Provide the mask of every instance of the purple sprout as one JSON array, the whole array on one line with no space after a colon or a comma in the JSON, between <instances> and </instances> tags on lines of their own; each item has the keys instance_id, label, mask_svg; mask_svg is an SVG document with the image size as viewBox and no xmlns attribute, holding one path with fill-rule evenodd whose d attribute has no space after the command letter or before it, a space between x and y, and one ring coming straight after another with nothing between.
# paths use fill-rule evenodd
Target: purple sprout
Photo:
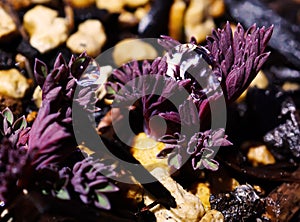
<instances>
[{"instance_id":1,"label":"purple sprout","mask_svg":"<svg viewBox=\"0 0 300 222\"><path fill-rule=\"evenodd\" d=\"M154 135L149 123L152 117L158 116L168 121L168 128L165 134L159 140L165 143L165 148L157 156L161 158L168 158L169 165L178 169L182 166L184 160L188 159L195 170L205 168L212 170L217 170L218 164L213 158L218 147L231 145L226 136L224 129L210 129L209 124L209 105L218 101L223 95L227 103L231 103L240 96L254 78L270 54L264 52L272 33L273 27L267 28L258 28L254 25L245 31L239 23L233 36L229 23L222 29L214 30L211 37L207 37L207 47L197 46L194 38L187 44L182 44L165 36L160 42L167 49L168 54L162 58L158 58L151 62L145 61L143 63L133 62L126 64L120 69L114 70L113 77L118 81L106 83L114 92L114 105L122 110L138 110L144 118L143 129L148 135ZM27 128L25 116L15 120L9 108L1 112L0 117L2 122L0 130L3 138L0 147L0 200L8 203L12 201L26 188L43 190L57 197L71 197L69 193L75 194L83 203L103 209L110 209L109 193L116 192L120 189L107 178L116 174L114 168L91 158L79 159L75 165L69 168L64 166L65 162L72 154L78 150L72 126L72 106L73 100L85 109L93 111L90 106L96 103L95 91L97 87L92 78L85 79L82 85L79 80L92 60L83 53L78 58L72 57L68 65L60 54L56 60L53 68L50 72L43 62L36 60L34 71L37 83L43 89L42 106L31 128ZM172 58L176 53L182 58L179 63L171 64ZM76 87L80 87L78 95L74 95ZM189 92L187 96L182 92ZM197 125L201 122L201 128Z\"/></svg>"},{"instance_id":2,"label":"purple sprout","mask_svg":"<svg viewBox=\"0 0 300 222\"><path fill-rule=\"evenodd\" d=\"M90 157L76 163L73 168L73 176L71 180L74 190L79 196L82 202L86 204L94 206L98 208L109 210L111 207L108 197L107 198L106 193L116 192L120 189L115 185L107 178L116 174L113 167L104 164L99 161L95 161Z\"/></svg>"},{"instance_id":3,"label":"purple sprout","mask_svg":"<svg viewBox=\"0 0 300 222\"><path fill-rule=\"evenodd\" d=\"M81 185L85 186L85 181L89 182L88 187L92 191L85 195L88 201L91 198L98 198L92 201L95 207L107 209L111 207L104 193L117 191L119 189L114 185L104 176L99 174L114 173L110 166L88 159L82 161L83 155L75 160L73 154L78 152L77 145L72 126L72 103L75 96L75 87L80 87L79 92L80 97L76 102L85 109L88 109L87 104L93 102L95 92L96 84L90 84L82 86L78 86L78 81L82 74L90 63L90 58L83 54L77 58L72 57L68 65L60 54L56 59L53 70L48 73L48 67L42 62L36 59L35 68L35 74L37 83L41 86L43 92L42 99L42 105L34 122L31 128L27 127L27 123L25 117L21 117L15 121L12 112L8 109L3 110L0 115L2 122L1 133L3 137L0 147L0 200L6 203L13 201L25 188L29 191L34 190L63 199L68 199L73 198L74 192L81 192L77 189L81 186L77 182L81 179ZM90 172L86 174L87 165L91 167ZM73 172L68 167L73 167L74 161L78 163L74 165ZM68 161L71 156L74 160ZM84 194L80 194L82 198Z\"/></svg>"},{"instance_id":4,"label":"purple sprout","mask_svg":"<svg viewBox=\"0 0 300 222\"><path fill-rule=\"evenodd\" d=\"M124 65L121 69L114 70L112 74L118 81L116 82L108 82L107 86L114 90L115 94L113 95L114 101L113 108L119 108L125 112L129 110L139 110L144 118L143 129L147 134L151 135L150 122L151 118L162 113L175 110L175 109L170 102L176 100L180 103L186 99L187 95L181 94L185 87L189 81L182 81L178 83L171 78L166 76L167 66L166 60L162 58L158 58L151 63L144 61L141 68L139 66L137 60Z\"/></svg>"},{"instance_id":5,"label":"purple sprout","mask_svg":"<svg viewBox=\"0 0 300 222\"><path fill-rule=\"evenodd\" d=\"M77 83L81 76L85 71L90 63L91 59L85 53L76 58L73 55L68 65L60 53L55 62L53 70L48 74L48 69L44 63L39 60L36 60L34 73L37 81L41 88L43 93L42 98L42 106L39 111L36 119L32 126L28 142L29 152L33 154L34 158L32 164L39 169L50 164L59 164L75 152L77 151L77 145L74 134L72 124L72 104L74 99L81 106L86 109L89 109L88 105L93 105L96 100L95 91L96 85L80 86ZM78 95L75 95L75 87L81 87L78 91Z\"/></svg>"},{"instance_id":6,"label":"purple sprout","mask_svg":"<svg viewBox=\"0 0 300 222\"><path fill-rule=\"evenodd\" d=\"M167 50L167 54L161 59L157 59L151 63L143 62L141 70L137 62L130 63L123 65L122 70L115 70L113 74L118 83L108 83L108 86L112 87L116 93L114 97L118 107L135 109L139 106L144 120L144 131L149 135L153 135L149 129L149 122L152 116L158 115L167 121L173 127L159 140L166 144L166 148L158 154L158 157L168 157L168 164L176 168L181 168L184 158L190 158L194 169L205 168L216 170L219 164L211 158L215 155L215 147L231 145L226 136L224 129L210 129L211 114L209 109L212 104L217 104L223 96L228 104L235 101L249 85L255 77L270 54L264 52L272 33L273 27L267 28L258 28L254 25L245 32L239 23L233 36L229 23L222 29L214 30L211 37L207 37L207 47L197 46L194 38L190 43L182 44L169 37L164 36L158 42ZM188 97L180 96L175 108L169 103L171 96L178 96L180 87L189 93ZM140 77L147 79L146 83L139 81ZM198 127L198 132L189 131L189 128L194 129ZM181 135L180 129L184 128L185 135ZM150 76L154 83L148 80L145 76ZM201 123L201 129L197 126ZM147 87L152 90L146 91ZM168 85L169 81L173 83Z\"/></svg>"},{"instance_id":7,"label":"purple sprout","mask_svg":"<svg viewBox=\"0 0 300 222\"><path fill-rule=\"evenodd\" d=\"M257 28L256 25L251 26L246 32L240 24L237 25L236 30L233 35L229 22L228 21L224 28L222 29L213 30L212 36L207 37L207 44L206 48L210 51L214 61L213 66L213 71L215 75L222 78L221 83L225 97L228 102L232 102L236 100L250 84L267 59L270 53L265 51L267 44L271 37L273 30L273 26L266 29L265 27Z\"/></svg>"}]
</instances>

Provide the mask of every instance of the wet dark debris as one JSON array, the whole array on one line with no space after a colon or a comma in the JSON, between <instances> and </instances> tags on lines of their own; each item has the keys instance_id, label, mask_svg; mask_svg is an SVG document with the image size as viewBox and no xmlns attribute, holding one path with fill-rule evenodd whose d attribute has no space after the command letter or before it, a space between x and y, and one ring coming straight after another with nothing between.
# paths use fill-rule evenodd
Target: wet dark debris
<instances>
[{"instance_id":1,"label":"wet dark debris","mask_svg":"<svg viewBox=\"0 0 300 222\"><path fill-rule=\"evenodd\" d=\"M231 192L227 193L222 193L214 195L211 195L210 200L211 208L222 212L226 222L254 221L255 218L259 218L262 212L264 203L263 199L259 197L255 189L251 185L247 184L245 185L241 185L239 186Z\"/></svg>"},{"instance_id":2,"label":"wet dark debris","mask_svg":"<svg viewBox=\"0 0 300 222\"><path fill-rule=\"evenodd\" d=\"M166 34L166 30L168 30L168 25L169 11L173 2L172 0L165 0L163 1L154 1L149 12L141 21L139 25L138 30L139 36L143 38L158 37L163 34Z\"/></svg>"},{"instance_id":3,"label":"wet dark debris","mask_svg":"<svg viewBox=\"0 0 300 222\"><path fill-rule=\"evenodd\" d=\"M0 70L13 68L15 64L14 56L13 53L7 52L0 49Z\"/></svg>"},{"instance_id":4,"label":"wet dark debris","mask_svg":"<svg viewBox=\"0 0 300 222\"><path fill-rule=\"evenodd\" d=\"M280 152L279 150L279 153L286 153L286 150L288 150L296 157L300 157L300 132L298 118L296 112L296 108L292 100L288 100L282 103L281 116L278 118L282 118L286 117L286 119L284 123L278 126L269 132L264 136L264 141L271 146L283 150Z\"/></svg>"},{"instance_id":5,"label":"wet dark debris","mask_svg":"<svg viewBox=\"0 0 300 222\"><path fill-rule=\"evenodd\" d=\"M259 0L225 0L226 5L228 9L230 15L237 21L241 23L246 27L250 27L254 22L259 26L265 26L267 27L273 24L275 28L272 37L270 41L269 46L273 48L275 52L283 56L285 59L280 62L291 65L298 70L300 69L300 63L299 59L300 55L300 46L299 41L300 28L298 24L295 24L289 21L285 18L281 16L271 8L271 7Z\"/></svg>"}]
</instances>

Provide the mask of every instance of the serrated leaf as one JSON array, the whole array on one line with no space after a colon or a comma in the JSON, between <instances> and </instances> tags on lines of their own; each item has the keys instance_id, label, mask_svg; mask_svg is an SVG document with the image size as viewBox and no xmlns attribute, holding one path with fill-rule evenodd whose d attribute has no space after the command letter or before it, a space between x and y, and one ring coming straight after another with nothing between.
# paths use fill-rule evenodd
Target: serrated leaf
<instances>
[{"instance_id":1,"label":"serrated leaf","mask_svg":"<svg viewBox=\"0 0 300 222\"><path fill-rule=\"evenodd\" d=\"M97 196L97 201L94 202L96 203L94 203L96 207L104 209L109 210L111 207L110 203L108 199L104 194L98 193Z\"/></svg>"},{"instance_id":2,"label":"serrated leaf","mask_svg":"<svg viewBox=\"0 0 300 222\"><path fill-rule=\"evenodd\" d=\"M12 125L14 121L14 117L12 112L8 107L6 108L2 111L2 113L5 119L6 118L8 122L8 124L9 122L11 126Z\"/></svg>"},{"instance_id":3,"label":"serrated leaf","mask_svg":"<svg viewBox=\"0 0 300 222\"><path fill-rule=\"evenodd\" d=\"M27 126L27 122L25 117L23 114L23 116L17 119L14 123L12 127L14 131L21 129L25 129Z\"/></svg>"}]
</instances>

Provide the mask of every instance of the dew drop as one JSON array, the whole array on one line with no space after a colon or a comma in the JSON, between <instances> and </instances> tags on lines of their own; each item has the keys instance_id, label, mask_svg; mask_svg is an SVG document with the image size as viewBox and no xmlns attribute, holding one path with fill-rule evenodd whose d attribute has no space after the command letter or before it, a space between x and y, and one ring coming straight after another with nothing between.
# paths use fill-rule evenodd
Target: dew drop
<instances>
[{"instance_id":1,"label":"dew drop","mask_svg":"<svg viewBox=\"0 0 300 222\"><path fill-rule=\"evenodd\" d=\"M78 81L77 79L77 84L81 86L86 87L95 84L101 84L100 79L101 74L100 69L100 67L98 63L93 59L92 58L87 67L83 73L80 79Z\"/></svg>"}]
</instances>

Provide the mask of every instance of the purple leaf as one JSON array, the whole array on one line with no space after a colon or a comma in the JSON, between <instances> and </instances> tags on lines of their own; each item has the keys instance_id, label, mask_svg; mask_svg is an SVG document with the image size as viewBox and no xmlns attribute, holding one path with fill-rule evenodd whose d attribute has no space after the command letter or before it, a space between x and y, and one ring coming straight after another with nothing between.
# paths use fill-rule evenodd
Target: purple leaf
<instances>
[{"instance_id":1,"label":"purple leaf","mask_svg":"<svg viewBox=\"0 0 300 222\"><path fill-rule=\"evenodd\" d=\"M181 122L179 113L172 111L171 112L161 113L158 115L160 116L166 120L167 120L180 124L180 122Z\"/></svg>"},{"instance_id":2,"label":"purple leaf","mask_svg":"<svg viewBox=\"0 0 300 222\"><path fill-rule=\"evenodd\" d=\"M45 63L37 59L35 59L34 69L34 73L35 79L38 85L42 88L43 85L48 73L48 71L47 67Z\"/></svg>"},{"instance_id":3,"label":"purple leaf","mask_svg":"<svg viewBox=\"0 0 300 222\"><path fill-rule=\"evenodd\" d=\"M67 66L65 59L63 57L62 53L59 53L57 57L56 56L56 60L55 60L53 69L57 69L62 66Z\"/></svg>"},{"instance_id":4,"label":"purple leaf","mask_svg":"<svg viewBox=\"0 0 300 222\"><path fill-rule=\"evenodd\" d=\"M74 188L74 190L80 197L83 202L87 204L91 204L99 208L106 209L110 209L110 203L108 197L104 193L118 192L119 188L109 181L101 172L105 172L105 175L112 174L110 175L114 175L112 166L103 164L99 162L99 160L95 161L90 157L76 163L73 168L73 178L71 179L71 183Z\"/></svg>"},{"instance_id":5,"label":"purple leaf","mask_svg":"<svg viewBox=\"0 0 300 222\"><path fill-rule=\"evenodd\" d=\"M168 36L163 35L162 34L160 39L158 39L158 43L162 46L164 47L164 49L168 51L171 50L178 45L182 44L181 43L174 39Z\"/></svg>"}]
</instances>

